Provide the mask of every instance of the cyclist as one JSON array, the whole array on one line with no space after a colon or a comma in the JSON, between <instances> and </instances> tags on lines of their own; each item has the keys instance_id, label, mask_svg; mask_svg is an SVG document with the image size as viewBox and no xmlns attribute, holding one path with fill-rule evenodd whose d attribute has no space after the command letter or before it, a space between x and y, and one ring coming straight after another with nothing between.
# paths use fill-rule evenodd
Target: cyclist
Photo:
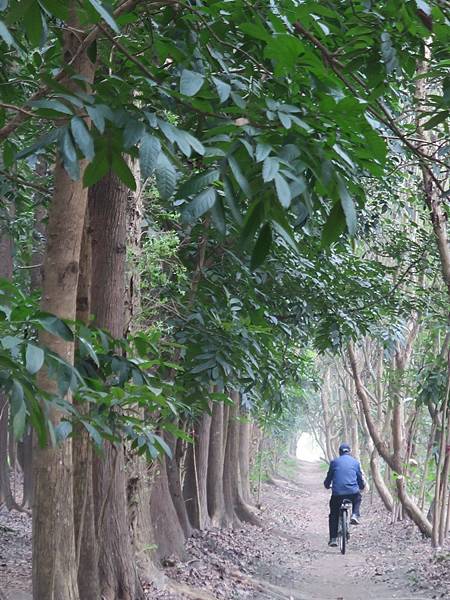
<instances>
[{"instance_id":1,"label":"cyclist","mask_svg":"<svg viewBox=\"0 0 450 600\"><path fill-rule=\"evenodd\" d=\"M342 443L339 448L339 456L331 461L324 485L326 489L332 488L332 494L330 499L329 530L330 539L329 546L337 546L337 540L339 513L340 507L343 500L348 498L352 503L352 509L351 524L359 524L361 497L360 491L366 486L364 480L360 464L355 458L351 456L351 447L346 443Z\"/></svg>"}]
</instances>

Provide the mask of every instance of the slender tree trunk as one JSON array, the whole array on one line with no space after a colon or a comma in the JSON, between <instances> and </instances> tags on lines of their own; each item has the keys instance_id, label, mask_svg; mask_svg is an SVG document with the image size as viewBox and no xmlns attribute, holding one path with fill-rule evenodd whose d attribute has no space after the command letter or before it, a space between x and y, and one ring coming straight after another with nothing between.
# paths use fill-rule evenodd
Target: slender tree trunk
<instances>
[{"instance_id":1,"label":"slender tree trunk","mask_svg":"<svg viewBox=\"0 0 450 600\"><path fill-rule=\"evenodd\" d=\"M98 566L99 556L95 525L93 488L93 452L91 440L85 428L81 425L76 425L74 429L73 443L74 485L74 517L79 593L82 600L97 600L100 596L100 588ZM91 245L89 223L89 217L86 213L83 233L80 260L80 268L77 295L77 319L88 325L90 314L90 307L92 264ZM89 414L88 406L82 403L77 403L76 408L82 414Z\"/></svg>"},{"instance_id":2,"label":"slender tree trunk","mask_svg":"<svg viewBox=\"0 0 450 600\"><path fill-rule=\"evenodd\" d=\"M250 488L250 437L251 423L248 417L240 423L239 452L239 470L241 486L242 497L245 503L251 505L253 502L251 497Z\"/></svg>"},{"instance_id":3,"label":"slender tree trunk","mask_svg":"<svg viewBox=\"0 0 450 600\"><path fill-rule=\"evenodd\" d=\"M125 269L126 247L126 214L128 191L114 174L110 173L90 190L89 201L90 226L92 234L92 279L91 308L97 326L107 329L113 337L119 338L123 337L125 326ZM127 505L127 479L123 445L106 442L103 449L103 456L94 457L94 490L97 536L99 543L99 567L101 591L105 600L135 600L142 597L143 593L138 578L129 529Z\"/></svg>"},{"instance_id":4,"label":"slender tree trunk","mask_svg":"<svg viewBox=\"0 0 450 600\"><path fill-rule=\"evenodd\" d=\"M378 458L378 451L374 448L370 456L370 465L373 482L382 501L387 510L392 513L394 505L394 500L390 491L382 477L380 470Z\"/></svg>"},{"instance_id":5,"label":"slender tree trunk","mask_svg":"<svg viewBox=\"0 0 450 600\"><path fill-rule=\"evenodd\" d=\"M0 507L4 502L7 508L11 509L15 504L10 484L10 468L8 456L9 426L9 404L7 396L0 391ZM8 233L0 230L0 278L11 280L13 273L12 239ZM1 199L2 203L5 200Z\"/></svg>"},{"instance_id":6,"label":"slender tree trunk","mask_svg":"<svg viewBox=\"0 0 450 600\"><path fill-rule=\"evenodd\" d=\"M187 511L191 524L194 528L202 530L208 527L210 522L207 505L207 479L211 416L205 412L201 417L195 427L194 432L194 444L188 449L186 457L186 472L183 491Z\"/></svg>"},{"instance_id":7,"label":"slender tree trunk","mask_svg":"<svg viewBox=\"0 0 450 600\"><path fill-rule=\"evenodd\" d=\"M405 511L423 534L430 537L432 532L432 528L431 524L417 505L407 493L406 482L403 467L401 463L401 441L402 433L398 428L402 426L400 407L394 407L393 427L398 429L393 433L394 443L394 455L390 454L386 446L382 440L377 427L374 422L371 412L369 399L361 378L357 364L355 352L352 343L348 348L350 363L355 383L357 393L362 406L366 423L371 437L377 450L386 462L396 473L396 485L398 497ZM402 359L403 364L399 366L400 372L403 372L407 359L408 350ZM411 343L414 335L413 329L409 340ZM396 398L396 404L400 402L400 398Z\"/></svg>"},{"instance_id":8,"label":"slender tree trunk","mask_svg":"<svg viewBox=\"0 0 450 600\"><path fill-rule=\"evenodd\" d=\"M330 377L329 370L325 374L323 386L321 392L321 398L323 414L324 429L325 439L326 457L329 463L333 458L334 454L332 446L331 437L330 420L330 413L328 396L329 390L329 375Z\"/></svg>"},{"instance_id":9,"label":"slender tree trunk","mask_svg":"<svg viewBox=\"0 0 450 600\"><path fill-rule=\"evenodd\" d=\"M217 527L222 527L227 524L227 520L225 510L223 483L224 457L224 407L223 403L214 402L212 408L212 416L210 432L210 441L207 480L207 490L208 508L212 526Z\"/></svg>"}]
</instances>

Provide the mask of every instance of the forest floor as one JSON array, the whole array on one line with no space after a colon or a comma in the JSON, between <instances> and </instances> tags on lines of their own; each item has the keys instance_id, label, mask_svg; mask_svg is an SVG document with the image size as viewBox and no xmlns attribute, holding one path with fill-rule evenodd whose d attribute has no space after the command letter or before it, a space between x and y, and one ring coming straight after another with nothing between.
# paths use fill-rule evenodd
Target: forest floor
<instances>
[{"instance_id":1,"label":"forest floor","mask_svg":"<svg viewBox=\"0 0 450 600\"><path fill-rule=\"evenodd\" d=\"M348 553L343 557L337 548L328 548L328 492L323 489L324 469L318 464L291 460L283 466L283 476L276 480L276 485L263 484L261 514L262 528L246 525L234 530L214 530L198 533L186 543L190 559L184 563L168 561L160 589L146 587L148 600L430 600L450 597L450 552L434 556L428 541L423 539L408 521L392 524L377 500L366 494L363 499L363 516L361 525L353 527ZM0 512L0 590L8 600L30 600L30 532L29 519L26 515Z\"/></svg>"}]
</instances>

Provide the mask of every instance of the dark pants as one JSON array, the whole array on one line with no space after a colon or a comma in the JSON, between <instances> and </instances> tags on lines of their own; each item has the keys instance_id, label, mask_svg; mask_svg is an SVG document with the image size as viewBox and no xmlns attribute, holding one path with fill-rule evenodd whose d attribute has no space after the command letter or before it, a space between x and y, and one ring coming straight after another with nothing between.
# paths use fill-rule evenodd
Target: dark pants
<instances>
[{"instance_id":1,"label":"dark pants","mask_svg":"<svg viewBox=\"0 0 450 600\"><path fill-rule=\"evenodd\" d=\"M352 514L358 517L360 516L360 508L362 497L359 492L354 494L340 495L332 495L330 499L329 530L330 538L336 538L338 530L339 511L343 500L348 498L352 503Z\"/></svg>"}]
</instances>

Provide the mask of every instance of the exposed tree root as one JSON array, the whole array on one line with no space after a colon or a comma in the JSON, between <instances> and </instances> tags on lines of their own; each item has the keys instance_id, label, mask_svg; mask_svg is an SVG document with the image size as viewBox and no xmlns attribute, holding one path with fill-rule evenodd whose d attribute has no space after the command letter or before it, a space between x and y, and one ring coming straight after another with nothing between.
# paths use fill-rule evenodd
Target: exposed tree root
<instances>
[{"instance_id":1,"label":"exposed tree root","mask_svg":"<svg viewBox=\"0 0 450 600\"><path fill-rule=\"evenodd\" d=\"M257 579L238 571L232 571L227 574L231 577L248 585L250 585L256 590L267 593L270 592L272 600L310 600L308 597L293 589L281 587L270 583L266 581Z\"/></svg>"},{"instance_id":2,"label":"exposed tree root","mask_svg":"<svg viewBox=\"0 0 450 600\"><path fill-rule=\"evenodd\" d=\"M167 586L167 589L174 592L182 594L193 600L217 600L216 596L210 592L191 587L184 584L179 583L172 581L170 581Z\"/></svg>"}]
</instances>

